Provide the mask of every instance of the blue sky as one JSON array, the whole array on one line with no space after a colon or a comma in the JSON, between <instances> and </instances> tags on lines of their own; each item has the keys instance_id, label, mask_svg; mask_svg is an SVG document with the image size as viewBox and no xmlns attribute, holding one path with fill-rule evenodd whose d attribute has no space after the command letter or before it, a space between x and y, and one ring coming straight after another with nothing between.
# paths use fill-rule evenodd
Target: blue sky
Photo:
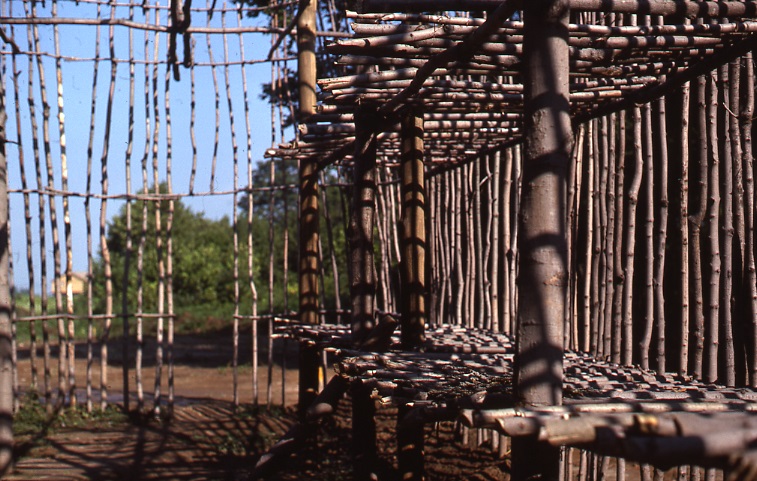
<instances>
[{"instance_id":1,"label":"blue sky","mask_svg":"<svg viewBox=\"0 0 757 481\"><path fill-rule=\"evenodd\" d=\"M195 67L197 170L193 192L227 191L233 188L233 160L229 110L225 81L228 73L238 152L240 188L247 184L247 138L242 77L243 67L247 77L247 94L253 162L262 159L265 149L271 146L271 112L268 104L260 99L261 85L271 79L270 63L215 69L218 90L220 127L216 156L215 178L210 179L215 147L215 87L212 67ZM63 110L70 191L85 193L95 61L64 61L62 65ZM173 191L181 194L189 191L192 156L190 135L191 71L181 68L181 81L170 80ZM128 63L118 63L115 78L108 158L109 194L126 193L126 153L128 144L130 72ZM148 159L148 175L152 186L152 138L156 124L152 104L152 66L137 64L134 68L134 135L131 159L131 188L134 193L142 188L142 162L146 145L151 150ZM28 96L28 88L32 84L40 142L42 138L42 111L39 76L36 60L30 72L28 57L19 55L16 64L19 86L20 128L29 188L36 188ZM92 192L101 193L101 168L112 63L103 60L99 66L96 89L97 95L92 163ZM12 244L16 286L20 289L28 287L23 197L17 193L11 195ZM61 157L54 58L43 57L50 116L51 153L56 188L61 188ZM63 56L91 58L96 56L97 26L59 26L59 49ZM86 271L87 261L84 198L70 198L75 271ZM184 201L194 210L212 218L233 215L233 203L230 195L192 197ZM165 180L167 143L164 105L166 65L158 65L159 140L158 155L160 180ZM134 55L138 62L145 59L145 45L151 59L158 41L158 60L166 59L167 35L133 30ZM17 131L10 55L4 55L5 85L8 109L7 134L10 140L16 139ZM246 60L265 58L270 48L271 36L256 33L243 36L244 56ZM58 17L91 17L96 15L96 5L67 1L58 1ZM21 188L18 144L8 143L7 148L10 188ZM129 29L116 25L114 40L116 58L129 59ZM36 285L39 290L39 242L36 195L31 195ZM39 26L41 51L55 53L54 30L49 26ZM195 63L209 63L206 34L195 34ZM30 50L26 26L5 27L6 34L12 34L21 50ZM239 35L227 38L228 60L234 62L242 58ZM91 205L95 251L98 245L100 201L93 198ZM210 40L215 62L224 60L223 36L213 34ZM100 57L109 57L109 27L100 27ZM9 15L8 6L12 3L13 17L23 16L23 1L10 1L2 14ZM108 218L118 213L124 201L111 200L107 204ZM62 199L58 197L57 204L61 242L63 246L63 222ZM52 278L52 246L48 227L48 279ZM53 3L49 0L44 8L38 3L38 17L49 16ZM146 72L150 90L148 119L145 112L145 92ZM226 13L226 26L237 26L236 13ZM195 13L193 25L205 26L205 14ZM115 17L128 18L129 8L117 7ZM259 25L265 20L242 18L242 25ZM220 27L224 16L216 13L210 26ZM146 21L138 7L134 12L136 22ZM103 5L101 15L108 18L111 8ZM168 11L162 10L160 22L166 24ZM218 7L224 7L224 0L217 0ZM178 53L180 59L183 54L180 42ZM3 44L3 52L11 50ZM288 68L297 68L292 61Z\"/></svg>"}]
</instances>

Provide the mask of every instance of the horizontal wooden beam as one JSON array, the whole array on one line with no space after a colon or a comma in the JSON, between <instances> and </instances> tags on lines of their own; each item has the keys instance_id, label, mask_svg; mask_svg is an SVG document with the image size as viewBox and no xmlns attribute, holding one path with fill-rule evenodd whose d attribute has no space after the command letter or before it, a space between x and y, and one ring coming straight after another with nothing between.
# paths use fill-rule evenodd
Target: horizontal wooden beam
<instances>
[{"instance_id":1,"label":"horizontal wooden beam","mask_svg":"<svg viewBox=\"0 0 757 481\"><path fill-rule=\"evenodd\" d=\"M752 0L743 2L735 1L697 1L675 0L570 0L570 10L637 14L646 15L681 16L692 18L723 17L730 18L753 17L757 16L757 2Z\"/></svg>"},{"instance_id":2,"label":"horizontal wooden beam","mask_svg":"<svg viewBox=\"0 0 757 481\"><path fill-rule=\"evenodd\" d=\"M167 25L156 25L138 22L121 18L100 18L34 17L0 17L0 25L70 25L93 26L120 26L138 30L158 32L170 32L175 31L174 27ZM296 33L296 28L288 32L285 28L279 28L252 26L241 26L239 27L189 27L181 32L188 34L216 34L220 35L254 33L276 33L281 34ZM350 32L318 31L315 36L338 38L351 37Z\"/></svg>"},{"instance_id":3,"label":"horizontal wooden beam","mask_svg":"<svg viewBox=\"0 0 757 481\"><path fill-rule=\"evenodd\" d=\"M381 107L380 112L385 115L389 114L399 107L410 97L416 94L422 86L424 81L433 74L440 67L445 67L451 61L465 61L476 53L476 51L499 26L504 21L512 16L519 4L517 0L507 0L500 3L483 24L464 40L453 47L433 57L422 67L418 71L413 83L388 102Z\"/></svg>"},{"instance_id":4,"label":"horizontal wooden beam","mask_svg":"<svg viewBox=\"0 0 757 481\"><path fill-rule=\"evenodd\" d=\"M757 48L757 37L749 37L743 40L725 48L699 62L695 63L677 74L669 76L665 82L641 89L616 102L611 103L574 117L574 124L578 125L589 120L625 110L636 105L647 103L667 95L675 89L692 80L736 59Z\"/></svg>"},{"instance_id":5,"label":"horizontal wooden beam","mask_svg":"<svg viewBox=\"0 0 757 481\"><path fill-rule=\"evenodd\" d=\"M744 2L732 1L699 1L677 0L569 0L570 9L577 11L587 11L671 16L675 15L691 18L704 18L721 17L732 18L753 17L757 16L757 2L753 0ZM378 12L419 13L424 12L455 11L490 11L495 9L503 3L498 0L363 0L358 2L357 9L359 13ZM522 7L519 2L518 8Z\"/></svg>"}]
</instances>

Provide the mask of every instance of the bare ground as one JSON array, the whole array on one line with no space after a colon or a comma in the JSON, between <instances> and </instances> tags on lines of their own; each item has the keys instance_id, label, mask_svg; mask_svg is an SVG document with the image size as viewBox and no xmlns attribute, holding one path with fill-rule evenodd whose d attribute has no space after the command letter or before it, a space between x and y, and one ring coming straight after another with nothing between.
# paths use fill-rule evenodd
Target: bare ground
<instances>
[{"instance_id":1,"label":"bare ground","mask_svg":"<svg viewBox=\"0 0 757 481\"><path fill-rule=\"evenodd\" d=\"M5 480L247 480L258 458L295 423L292 406L253 409L252 369L248 365L238 370L240 408L235 411L232 401L233 370L229 367L228 340L223 338L185 336L177 339L174 351L176 366L174 371L176 403L172 417L146 416L91 418L84 414L72 425L61 425L16 437L17 462L14 470ZM427 479L442 481L461 479L497 481L506 480L507 462L489 447L466 441L451 422L426 428ZM289 460L284 469L270 479L286 481L305 479L340 481L352 479L350 405L343 401L335 418L323 423L316 438L305 450ZM379 480L397 479L394 437L396 410L382 407L377 414L378 451L381 467ZM122 375L116 346L112 346L110 359L116 365L109 369L108 382L111 399L119 399ZM153 356L144 360L145 407L151 406L155 372ZM288 403L296 402L297 372L287 368L286 398ZM80 403L84 398L86 357L82 353L76 367ZM275 365L271 394L275 405L281 402L281 363ZM263 365L259 370L259 399L265 406L268 368ZM20 385L27 386L31 375L27 352L20 362ZM93 367L94 402L97 407L100 373L96 361ZM162 387L163 395L168 393L164 370ZM57 379L57 360L52 364L53 379ZM243 351L239 363L250 363ZM145 353L154 352L154 346L147 346ZM129 374L134 384L133 369Z\"/></svg>"}]
</instances>

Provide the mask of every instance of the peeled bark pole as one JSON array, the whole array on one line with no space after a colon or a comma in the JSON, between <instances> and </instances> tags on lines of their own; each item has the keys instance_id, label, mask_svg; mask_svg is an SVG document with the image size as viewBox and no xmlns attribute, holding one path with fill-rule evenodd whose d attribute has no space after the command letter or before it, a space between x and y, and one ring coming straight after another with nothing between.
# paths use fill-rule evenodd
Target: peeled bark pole
<instances>
[{"instance_id":1,"label":"peeled bark pole","mask_svg":"<svg viewBox=\"0 0 757 481\"><path fill-rule=\"evenodd\" d=\"M745 310L752 320L757 316L757 273L755 269L755 248L754 233L755 223L753 147L752 138L752 125L754 118L754 91L752 87L754 83L754 75L753 56L751 52L745 56L744 80L740 83L743 96L739 118L742 134L743 146L742 150L744 189L745 237L745 295L748 299ZM757 355L753 354L750 368L751 372L751 385L755 386L757 382ZM753 353L757 353L757 331L750 341L750 347Z\"/></svg>"},{"instance_id":2,"label":"peeled bark pole","mask_svg":"<svg viewBox=\"0 0 757 481\"><path fill-rule=\"evenodd\" d=\"M4 87L0 85L0 476L4 474L11 465L13 444L12 422L14 397L13 378L12 339L10 311L9 241L8 236L9 219L8 202L7 161L5 153L5 147L6 137L5 124L6 119Z\"/></svg>"},{"instance_id":3,"label":"peeled bark pole","mask_svg":"<svg viewBox=\"0 0 757 481\"><path fill-rule=\"evenodd\" d=\"M689 235L688 220L689 190L689 128L690 96L690 84L686 83L682 89L681 127L680 133L681 151L681 175L679 180L680 190L680 242L681 246L680 255L680 286L681 298L680 311L681 319L680 323L681 349L679 355L679 373L686 374L689 370L689 352L690 322L689 301L690 297L689 286Z\"/></svg>"},{"instance_id":4,"label":"peeled bark pole","mask_svg":"<svg viewBox=\"0 0 757 481\"><path fill-rule=\"evenodd\" d=\"M375 472L377 463L376 427L375 416L376 409L375 402L371 395L371 389L358 382L351 385L352 407L352 454L354 470L354 480L359 481L365 481L377 479Z\"/></svg>"},{"instance_id":5,"label":"peeled bark pole","mask_svg":"<svg viewBox=\"0 0 757 481\"><path fill-rule=\"evenodd\" d=\"M559 405L562 401L563 324L567 281L567 251L564 198L572 143L569 97L568 2L563 0L524 3L524 68L525 156L523 168L522 199L520 221L520 258L518 292L519 300L516 359L516 393L526 405ZM544 479L558 479L560 454L558 449L540 444L531 439L513 441L513 480L520 481L538 476Z\"/></svg>"},{"instance_id":6,"label":"peeled bark pole","mask_svg":"<svg viewBox=\"0 0 757 481\"><path fill-rule=\"evenodd\" d=\"M376 272L373 252L376 185L376 135L373 129L376 119L375 110L368 108L360 108L356 114L357 133L355 142L353 192L349 229L350 294L352 309L352 318L351 325L354 344L358 346L363 342L374 326L374 315L376 292Z\"/></svg>"},{"instance_id":7,"label":"peeled bark pole","mask_svg":"<svg viewBox=\"0 0 757 481\"><path fill-rule=\"evenodd\" d=\"M300 253L300 319L304 324L318 324L318 242L319 238L318 219L318 209L317 166L315 162L303 161L300 166L300 228L301 232ZM316 4L315 0L303 4L298 27L298 65L300 104L300 117L307 117L315 113L315 82L316 70L314 49L316 40L314 35Z\"/></svg>"},{"instance_id":8,"label":"peeled bark pole","mask_svg":"<svg viewBox=\"0 0 757 481\"><path fill-rule=\"evenodd\" d=\"M712 73L709 77L709 87L707 103L707 121L708 137L710 144L708 163L708 181L709 187L707 203L708 233L709 281L708 285L709 299L708 318L707 323L708 333L706 347L707 357L705 373L705 382L715 382L718 378L718 366L720 323L720 316L721 262L720 231L722 222L720 215L721 198L720 191L720 161L718 145L717 116L718 96L716 78L716 73Z\"/></svg>"},{"instance_id":9,"label":"peeled bark pole","mask_svg":"<svg viewBox=\"0 0 757 481\"><path fill-rule=\"evenodd\" d=\"M666 372L665 313L665 302L663 284L663 277L665 270L665 248L667 241L668 207L668 161L666 119L665 107L666 103L664 99L658 99L658 117L659 121L657 129L658 133L656 140L659 147L660 181L660 192L659 209L657 213L659 220L656 232L655 249L655 256L653 266L653 275L655 307L656 331L657 371Z\"/></svg>"},{"instance_id":10,"label":"peeled bark pole","mask_svg":"<svg viewBox=\"0 0 757 481\"><path fill-rule=\"evenodd\" d=\"M691 288L694 305L691 315L693 319L693 339L694 343L693 358L693 373L696 378L701 379L703 375L703 367L705 336L705 312L704 301L702 239L701 234L707 208L707 163L709 156L709 147L707 143L706 94L706 78L702 76L697 79L695 91L695 100L697 108L696 119L697 127L694 131L697 136L694 143L699 147L692 155L691 173L692 177L692 194L688 221L690 228L690 258L692 272L691 279Z\"/></svg>"},{"instance_id":11,"label":"peeled bark pole","mask_svg":"<svg viewBox=\"0 0 757 481\"><path fill-rule=\"evenodd\" d=\"M728 120L726 119L721 127L722 131L719 144L722 144L722 156L723 160L722 181L723 235L722 243L723 247L723 254L721 258L723 273L720 303L722 308L722 329L725 353L723 365L719 368L724 372L724 378L720 381L727 386L734 386L736 382L736 366L734 340L732 298L734 288L733 283L733 255L734 237L733 214L734 210L733 201L733 163L731 159L730 138L727 127ZM720 92L718 102L728 103L728 91L727 87L729 79L727 66L722 66L719 70L719 82Z\"/></svg>"},{"instance_id":12,"label":"peeled bark pole","mask_svg":"<svg viewBox=\"0 0 757 481\"><path fill-rule=\"evenodd\" d=\"M647 104L642 109L643 128L644 174L642 180L643 193L646 198L645 206L644 259L645 257L644 280L645 289L644 300L644 331L640 346L640 363L643 369L649 369L650 350L654 329L654 231L655 227L654 196L654 148L651 105ZM646 470L641 470L646 474Z\"/></svg>"},{"instance_id":13,"label":"peeled bark pole","mask_svg":"<svg viewBox=\"0 0 757 481\"><path fill-rule=\"evenodd\" d=\"M642 134L641 109L636 106L633 110L632 124L633 128L634 162L633 174L628 191L628 204L626 222L625 279L623 285L623 314L622 331L619 336L622 340L622 351L621 362L626 365L630 365L632 361L632 343L633 327L632 323L633 309L634 263L635 259L636 239L637 208L642 179L643 167Z\"/></svg>"},{"instance_id":14,"label":"peeled bark pole","mask_svg":"<svg viewBox=\"0 0 757 481\"><path fill-rule=\"evenodd\" d=\"M317 163L312 160L303 160L300 164L299 174L300 190L300 232L299 255L299 313L300 321L305 324L319 324L319 258L318 254L319 236L319 215L317 173ZM301 3L297 29L300 120L312 115L315 111L316 98L315 93L316 70L315 49L315 40L317 0L310 0ZM312 402L318 389L318 354L311 345L302 344L300 350L299 405L301 412Z\"/></svg>"},{"instance_id":15,"label":"peeled bark pole","mask_svg":"<svg viewBox=\"0 0 757 481\"><path fill-rule=\"evenodd\" d=\"M409 113L402 121L402 163L400 172L401 176L402 213L401 228L401 251L402 297L401 340L404 348L411 349L422 345L425 338L424 331L427 320L426 253L426 199L423 154L423 116L416 113Z\"/></svg>"},{"instance_id":16,"label":"peeled bark pole","mask_svg":"<svg viewBox=\"0 0 757 481\"><path fill-rule=\"evenodd\" d=\"M413 414L413 408L407 405L400 405L398 409L397 424L397 457L399 476L404 481L422 481L426 479L424 469L424 423L422 417Z\"/></svg>"}]
</instances>

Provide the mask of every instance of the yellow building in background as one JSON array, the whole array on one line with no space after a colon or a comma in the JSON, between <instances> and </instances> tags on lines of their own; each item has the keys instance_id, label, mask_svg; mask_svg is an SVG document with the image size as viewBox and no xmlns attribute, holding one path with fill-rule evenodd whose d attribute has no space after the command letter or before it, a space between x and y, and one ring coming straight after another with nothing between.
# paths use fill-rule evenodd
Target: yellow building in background
<instances>
[{"instance_id":1,"label":"yellow building in background","mask_svg":"<svg viewBox=\"0 0 757 481\"><path fill-rule=\"evenodd\" d=\"M85 293L87 282L87 274L83 272L74 272L72 275L71 285L72 289L73 296ZM66 294L66 274L59 276L59 277L51 283L50 289L51 293L55 293L55 283L57 282L59 291L64 295Z\"/></svg>"}]
</instances>

